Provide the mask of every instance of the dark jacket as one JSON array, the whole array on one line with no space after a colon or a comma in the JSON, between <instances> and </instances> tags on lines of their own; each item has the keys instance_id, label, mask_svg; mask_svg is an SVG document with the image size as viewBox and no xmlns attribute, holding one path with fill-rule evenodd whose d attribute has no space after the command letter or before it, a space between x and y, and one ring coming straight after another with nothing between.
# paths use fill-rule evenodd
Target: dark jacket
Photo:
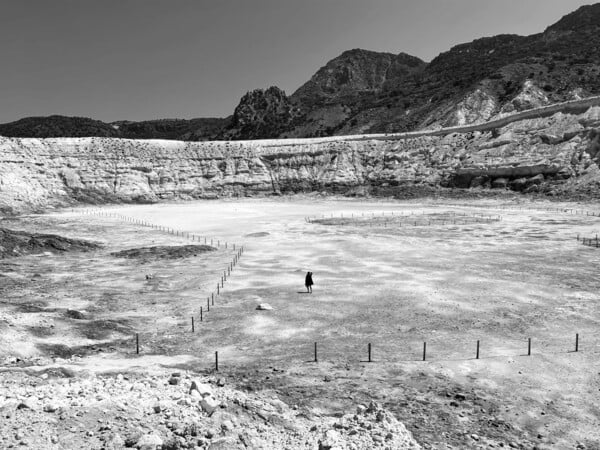
<instances>
[{"instance_id":1,"label":"dark jacket","mask_svg":"<svg viewBox=\"0 0 600 450\"><path fill-rule=\"evenodd\" d=\"M312 272L308 272L305 279L305 285L308 286L312 286L314 284L312 278Z\"/></svg>"}]
</instances>

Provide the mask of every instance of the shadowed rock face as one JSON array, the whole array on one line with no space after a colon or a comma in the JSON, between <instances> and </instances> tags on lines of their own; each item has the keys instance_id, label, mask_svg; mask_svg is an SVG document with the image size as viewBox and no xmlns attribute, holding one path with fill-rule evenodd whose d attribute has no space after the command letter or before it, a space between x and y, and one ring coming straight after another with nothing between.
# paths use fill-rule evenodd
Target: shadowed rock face
<instances>
[{"instance_id":1,"label":"shadowed rock face","mask_svg":"<svg viewBox=\"0 0 600 450\"><path fill-rule=\"evenodd\" d=\"M230 125L220 138L229 139L254 139L275 138L281 135L283 131L291 127L297 112L289 99L283 91L276 87L272 87L266 90L258 89L247 93L241 100L236 108Z\"/></svg>"},{"instance_id":2,"label":"shadowed rock face","mask_svg":"<svg viewBox=\"0 0 600 450\"><path fill-rule=\"evenodd\" d=\"M165 199L190 199L323 191L345 194L380 194L402 196L413 189L470 188L493 187L528 192L540 192L552 195L579 195L596 196L600 191L599 151L600 107L593 107L581 114L556 113L552 116L517 121L495 130L484 124L467 132L442 135L430 134L412 138L367 140L327 140L219 142L142 141L97 138L33 139L0 139L0 208L21 210L75 202L153 202Z\"/></svg>"}]
</instances>

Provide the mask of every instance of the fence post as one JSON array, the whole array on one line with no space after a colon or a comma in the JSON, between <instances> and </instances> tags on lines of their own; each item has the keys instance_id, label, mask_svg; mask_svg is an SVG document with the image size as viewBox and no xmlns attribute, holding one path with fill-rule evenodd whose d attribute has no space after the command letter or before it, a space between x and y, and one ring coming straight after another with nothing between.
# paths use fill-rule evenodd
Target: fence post
<instances>
[{"instance_id":1,"label":"fence post","mask_svg":"<svg viewBox=\"0 0 600 450\"><path fill-rule=\"evenodd\" d=\"M211 295L212 304L214 305L214 292L212 292Z\"/></svg>"},{"instance_id":2,"label":"fence post","mask_svg":"<svg viewBox=\"0 0 600 450\"><path fill-rule=\"evenodd\" d=\"M528 338L528 356L532 355L531 354L531 338Z\"/></svg>"},{"instance_id":3,"label":"fence post","mask_svg":"<svg viewBox=\"0 0 600 450\"><path fill-rule=\"evenodd\" d=\"M575 347L575 352L578 352L579 342L579 335L577 332L576 336Z\"/></svg>"},{"instance_id":4,"label":"fence post","mask_svg":"<svg viewBox=\"0 0 600 450\"><path fill-rule=\"evenodd\" d=\"M192 315L191 319L192 329L192 333L196 332L195 331L194 321L194 317Z\"/></svg>"},{"instance_id":5,"label":"fence post","mask_svg":"<svg viewBox=\"0 0 600 450\"><path fill-rule=\"evenodd\" d=\"M140 334L136 333L136 354L139 354L139 335Z\"/></svg>"},{"instance_id":6,"label":"fence post","mask_svg":"<svg viewBox=\"0 0 600 450\"><path fill-rule=\"evenodd\" d=\"M210 310L210 303L207 298L207 312L211 311Z\"/></svg>"},{"instance_id":7,"label":"fence post","mask_svg":"<svg viewBox=\"0 0 600 450\"><path fill-rule=\"evenodd\" d=\"M371 343L368 343L368 362L372 362L371 355Z\"/></svg>"},{"instance_id":8,"label":"fence post","mask_svg":"<svg viewBox=\"0 0 600 450\"><path fill-rule=\"evenodd\" d=\"M219 369L218 366L218 351L215 351L215 370L217 373Z\"/></svg>"},{"instance_id":9,"label":"fence post","mask_svg":"<svg viewBox=\"0 0 600 450\"><path fill-rule=\"evenodd\" d=\"M316 363L318 362L317 351L317 342L314 342L314 362Z\"/></svg>"},{"instance_id":10,"label":"fence post","mask_svg":"<svg viewBox=\"0 0 600 450\"><path fill-rule=\"evenodd\" d=\"M200 310L200 319L202 323L203 320L203 307L201 307Z\"/></svg>"},{"instance_id":11,"label":"fence post","mask_svg":"<svg viewBox=\"0 0 600 450\"><path fill-rule=\"evenodd\" d=\"M426 342L424 342L423 345L423 361L426 361Z\"/></svg>"},{"instance_id":12,"label":"fence post","mask_svg":"<svg viewBox=\"0 0 600 450\"><path fill-rule=\"evenodd\" d=\"M476 359L479 359L480 349L480 342L481 341L477 340L476 357Z\"/></svg>"}]
</instances>

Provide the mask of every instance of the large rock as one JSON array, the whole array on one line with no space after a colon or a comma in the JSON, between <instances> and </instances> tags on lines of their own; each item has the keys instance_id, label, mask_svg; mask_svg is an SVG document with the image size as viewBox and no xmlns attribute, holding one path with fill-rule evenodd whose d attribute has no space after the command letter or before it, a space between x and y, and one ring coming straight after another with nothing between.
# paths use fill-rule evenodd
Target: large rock
<instances>
[{"instance_id":1,"label":"large rock","mask_svg":"<svg viewBox=\"0 0 600 450\"><path fill-rule=\"evenodd\" d=\"M492 188L497 189L505 189L508 185L509 180L505 178L497 178L493 180L491 184Z\"/></svg>"},{"instance_id":2,"label":"large rock","mask_svg":"<svg viewBox=\"0 0 600 450\"><path fill-rule=\"evenodd\" d=\"M202 397L211 396L213 395L213 391L212 387L208 384L207 383L203 383L197 380L192 380L189 390L190 395L191 394L195 391Z\"/></svg>"},{"instance_id":3,"label":"large rock","mask_svg":"<svg viewBox=\"0 0 600 450\"><path fill-rule=\"evenodd\" d=\"M210 396L209 396L202 398L199 403L202 409L210 415L211 414L220 406L220 401L216 400L216 399Z\"/></svg>"},{"instance_id":4,"label":"large rock","mask_svg":"<svg viewBox=\"0 0 600 450\"><path fill-rule=\"evenodd\" d=\"M141 436L138 440L136 444L136 448L140 450L160 450L163 444L163 440L158 434L154 433L149 433L151 434L146 434Z\"/></svg>"}]
</instances>

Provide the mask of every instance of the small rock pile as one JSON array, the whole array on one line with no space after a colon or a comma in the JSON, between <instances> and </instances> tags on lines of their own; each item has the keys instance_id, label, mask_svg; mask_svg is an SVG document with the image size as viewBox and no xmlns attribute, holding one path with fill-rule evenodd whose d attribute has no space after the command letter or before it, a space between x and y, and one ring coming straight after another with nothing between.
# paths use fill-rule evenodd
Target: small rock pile
<instances>
[{"instance_id":1,"label":"small rock pile","mask_svg":"<svg viewBox=\"0 0 600 450\"><path fill-rule=\"evenodd\" d=\"M48 369L40 371L16 369L0 373L0 448L63 449L77 448L114 450L128 448L147 450L207 449L212 450L257 448L266 449L361 449L365 448L412 449L420 448L403 425L389 413L373 402L369 407L358 406L357 413L346 415L339 419L318 416L313 411L284 403L271 391L247 393L229 387L225 379L185 372L135 373L97 376L88 371Z\"/></svg>"},{"instance_id":2,"label":"small rock pile","mask_svg":"<svg viewBox=\"0 0 600 450\"><path fill-rule=\"evenodd\" d=\"M417 444L401 422L375 402L371 402L369 406L359 405L355 414L346 414L330 425L330 428L323 432L319 444L319 450L353 450L377 448L386 449L420 449L421 445Z\"/></svg>"}]
</instances>

